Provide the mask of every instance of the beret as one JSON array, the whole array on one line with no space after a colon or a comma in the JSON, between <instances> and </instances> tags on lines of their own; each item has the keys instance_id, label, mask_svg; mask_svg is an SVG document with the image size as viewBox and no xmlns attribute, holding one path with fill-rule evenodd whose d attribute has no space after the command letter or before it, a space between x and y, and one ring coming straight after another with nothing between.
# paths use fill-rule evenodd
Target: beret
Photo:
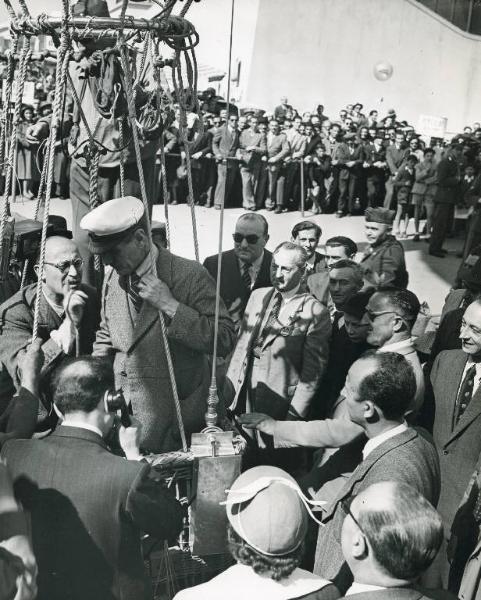
<instances>
[{"instance_id":1,"label":"beret","mask_svg":"<svg viewBox=\"0 0 481 600\"><path fill-rule=\"evenodd\" d=\"M372 207L365 210L365 220L368 222L374 222L384 224L392 225L393 221L394 221L395 211L388 209L380 207Z\"/></svg>"}]
</instances>

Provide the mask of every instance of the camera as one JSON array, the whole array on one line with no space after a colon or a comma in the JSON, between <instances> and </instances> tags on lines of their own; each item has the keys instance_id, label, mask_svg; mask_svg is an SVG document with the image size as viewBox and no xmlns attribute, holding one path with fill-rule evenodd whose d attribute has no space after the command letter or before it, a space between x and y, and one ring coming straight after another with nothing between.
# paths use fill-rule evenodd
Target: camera
<instances>
[{"instance_id":1,"label":"camera","mask_svg":"<svg viewBox=\"0 0 481 600\"><path fill-rule=\"evenodd\" d=\"M122 389L121 388L117 390L106 390L104 397L104 404L106 412L115 413L120 417L121 424L125 427L129 427L131 424L131 417L130 419L131 412L127 403Z\"/></svg>"}]
</instances>

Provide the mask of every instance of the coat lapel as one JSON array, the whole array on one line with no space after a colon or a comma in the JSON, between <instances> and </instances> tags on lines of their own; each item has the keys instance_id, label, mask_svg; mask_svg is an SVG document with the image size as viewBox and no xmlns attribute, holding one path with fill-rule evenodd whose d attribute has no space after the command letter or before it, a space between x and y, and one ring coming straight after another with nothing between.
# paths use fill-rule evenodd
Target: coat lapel
<instances>
[{"instance_id":1,"label":"coat lapel","mask_svg":"<svg viewBox=\"0 0 481 600\"><path fill-rule=\"evenodd\" d=\"M329 508L324 518L326 520L332 517L339 503L343 500L351 495L354 487L359 481L363 480L368 472L378 460L387 453L413 439L417 434L414 429L410 429L389 439L376 448L368 455L366 459L362 461L351 475Z\"/></svg>"},{"instance_id":2,"label":"coat lapel","mask_svg":"<svg viewBox=\"0 0 481 600\"><path fill-rule=\"evenodd\" d=\"M143 302L141 309L137 317L133 331L132 341L129 348L129 352L151 328L155 322L159 319L159 314L157 309L147 302ZM156 265L157 277L163 281L172 290L172 262L171 255L158 247L159 253Z\"/></svg>"},{"instance_id":3,"label":"coat lapel","mask_svg":"<svg viewBox=\"0 0 481 600\"><path fill-rule=\"evenodd\" d=\"M280 335L283 328L292 325L298 319L298 315L302 312L308 293L304 293L289 302L289 312L284 311L282 317L282 322L276 321L267 335L264 341L262 348L264 349L276 339Z\"/></svg>"},{"instance_id":4,"label":"coat lapel","mask_svg":"<svg viewBox=\"0 0 481 600\"><path fill-rule=\"evenodd\" d=\"M454 411L459 387L468 356L461 350L451 357L451 361L452 368L447 372L443 378L443 388L442 392L439 396L440 404L435 408L447 416L443 419L449 429L443 437L448 443L457 437L464 427L470 411L467 408L466 412L460 420L454 430L452 430L452 424L454 416ZM480 394L479 388L471 402L476 402L476 397Z\"/></svg>"},{"instance_id":5,"label":"coat lapel","mask_svg":"<svg viewBox=\"0 0 481 600\"><path fill-rule=\"evenodd\" d=\"M447 443L449 443L456 438L477 418L481 415L481 386L479 386L477 390L474 394L468 406L456 425L453 430L451 435Z\"/></svg>"},{"instance_id":6,"label":"coat lapel","mask_svg":"<svg viewBox=\"0 0 481 600\"><path fill-rule=\"evenodd\" d=\"M117 318L111 325L120 342L119 346L126 352L132 343L133 335L133 324L130 315L130 309L127 291L121 288L118 274L113 270L110 279L105 290L105 297L108 297L109 304L112 308L113 314L108 317L112 320L117 315L124 315L124 318Z\"/></svg>"}]
</instances>

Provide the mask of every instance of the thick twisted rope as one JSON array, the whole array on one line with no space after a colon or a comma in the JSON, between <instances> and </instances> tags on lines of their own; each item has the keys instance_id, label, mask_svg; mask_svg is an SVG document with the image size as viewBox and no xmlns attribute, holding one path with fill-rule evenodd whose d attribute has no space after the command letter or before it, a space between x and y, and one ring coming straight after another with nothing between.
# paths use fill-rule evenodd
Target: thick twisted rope
<instances>
[{"instance_id":1,"label":"thick twisted rope","mask_svg":"<svg viewBox=\"0 0 481 600\"><path fill-rule=\"evenodd\" d=\"M125 176L124 153L124 116L120 116L118 121L119 133L119 144L120 148L119 157L119 164L120 186L120 193L121 197L125 197Z\"/></svg>"},{"instance_id":2,"label":"thick twisted rope","mask_svg":"<svg viewBox=\"0 0 481 600\"><path fill-rule=\"evenodd\" d=\"M136 124L136 116L132 85L132 78L129 65L127 52L123 43L123 32L121 31L119 35L120 49L120 58L122 67L124 74L125 88L128 104L130 125L132 130L132 135L139 174L139 180L141 192L141 197L146 215L149 215L149 207L145 185L145 181L143 171L139 136ZM178 393L173 364L167 333L167 330L163 313L159 310L159 319L171 385L177 420L182 443L182 448L185 453L188 449L187 442ZM150 244L152 244L150 222L147 231ZM152 254L152 269L156 272L156 267L154 259ZM126 6L128 0L124 0L124 6Z\"/></svg>"},{"instance_id":3,"label":"thick twisted rope","mask_svg":"<svg viewBox=\"0 0 481 600\"><path fill-rule=\"evenodd\" d=\"M32 339L36 339L38 335L40 303L42 292L42 288L45 259L45 254L49 213L54 171L54 158L55 145L57 134L62 118L62 114L63 98L67 83L67 76L70 58L70 37L68 33L69 11L70 13L69 0L63 0L63 8L61 41L58 56L58 63L62 68L57 68L53 111L50 128L50 136L47 154L49 158L48 163L44 214L38 272L38 281L34 312L34 317Z\"/></svg>"},{"instance_id":4,"label":"thick twisted rope","mask_svg":"<svg viewBox=\"0 0 481 600\"><path fill-rule=\"evenodd\" d=\"M8 160L5 179L5 186L2 206L0 228L0 245L1 261L5 260L3 253L4 249L3 242L4 235L9 213L9 200L11 189L13 173L13 166L15 162L15 156L17 148L17 130L21 115L21 107L29 55L30 51L30 38L24 37L21 52L19 71L19 79L17 85L14 114L13 118ZM14 179L13 185L16 184Z\"/></svg>"},{"instance_id":5,"label":"thick twisted rope","mask_svg":"<svg viewBox=\"0 0 481 600\"><path fill-rule=\"evenodd\" d=\"M100 152L94 143L90 145L88 157L89 173L89 202L91 210L99 205L98 182L98 175L100 160ZM100 283L102 276L102 270L103 270L101 257L97 254L94 254L94 268Z\"/></svg>"}]
</instances>

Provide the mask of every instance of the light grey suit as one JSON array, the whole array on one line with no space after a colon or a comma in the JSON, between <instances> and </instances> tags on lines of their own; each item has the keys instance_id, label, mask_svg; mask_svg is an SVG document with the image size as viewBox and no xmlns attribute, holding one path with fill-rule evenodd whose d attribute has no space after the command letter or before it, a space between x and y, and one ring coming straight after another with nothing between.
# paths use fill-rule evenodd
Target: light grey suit
<instances>
[{"instance_id":1,"label":"light grey suit","mask_svg":"<svg viewBox=\"0 0 481 600\"><path fill-rule=\"evenodd\" d=\"M123 388L136 416L143 425L142 448L152 452L163 452L180 448L180 441L166 356L161 333L158 311L145 301L138 315L133 320L127 292L121 287L118 274L113 270L105 276L102 298L101 323L94 346L93 355L109 355L113 357L116 385ZM205 268L195 262L174 255L160 247L157 262L157 275L169 288L176 299L180 304L172 320L166 319L168 337L183 418L187 433L198 432L203 425L209 385L208 355L212 352L214 335L215 285ZM221 299L218 342L218 355L224 357L233 349L235 336L233 324Z\"/></svg>"}]
</instances>

